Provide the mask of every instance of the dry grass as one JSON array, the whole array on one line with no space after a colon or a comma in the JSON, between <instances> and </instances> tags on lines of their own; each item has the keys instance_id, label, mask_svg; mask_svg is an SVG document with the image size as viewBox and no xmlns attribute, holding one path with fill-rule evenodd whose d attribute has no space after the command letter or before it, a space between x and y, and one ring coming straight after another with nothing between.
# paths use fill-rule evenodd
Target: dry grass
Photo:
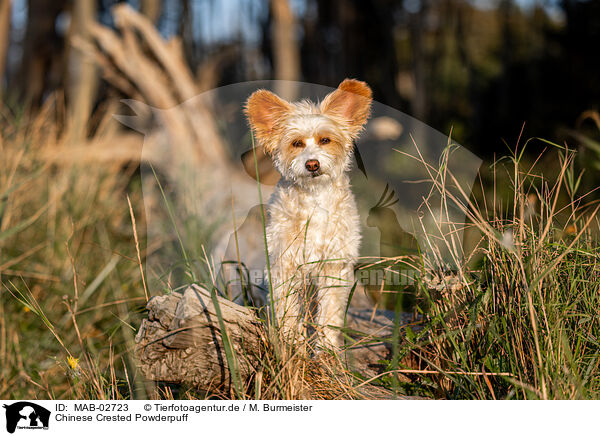
<instances>
[{"instance_id":1,"label":"dry grass","mask_svg":"<svg viewBox=\"0 0 600 436\"><path fill-rule=\"evenodd\" d=\"M59 126L62 113L56 100L50 99L44 110L34 118L16 117L5 107L0 121L2 130L0 182L0 276L2 281L0 304L2 315L0 346L1 373L0 396L38 398L120 398L134 391L145 392L143 381L134 377L134 363L129 352L145 298L142 291L135 246L131 244L132 230L128 215L126 193L131 190L132 201L141 217L141 192L131 184L136 165L124 167L121 162L94 165L61 158L68 136ZM101 141L113 139L93 137L87 145L93 154L94 147L101 147Z\"/></svg>"},{"instance_id":2,"label":"dry grass","mask_svg":"<svg viewBox=\"0 0 600 436\"><path fill-rule=\"evenodd\" d=\"M600 361L598 305L600 296L600 278L598 240L599 228L597 192L579 192L580 179L574 168L575 153L555 145L558 150L549 153L550 159L558 157L555 176L544 177L543 172L553 168L551 163L541 164L541 157L530 165L525 165L522 150L493 166L491 189L484 189L482 182L480 195L454 197L447 192L447 201L459 206L467 213L471 231L480 237L456 275L462 279L459 286L443 286L434 293L425 282L422 291L431 304L424 331L409 335L399 354L425 371L405 371L412 374L410 383L404 387L405 392L423 391L430 395L452 398L516 398L571 399L598 398L600 387L598 367ZM446 189L438 184L436 190Z\"/></svg>"},{"instance_id":3,"label":"dry grass","mask_svg":"<svg viewBox=\"0 0 600 436\"><path fill-rule=\"evenodd\" d=\"M481 183L481 193L473 196L452 194L443 184L433 184L447 204L461 204L469 218L469 231L478 237L472 249L453 253L466 259L453 282L420 282L421 311L426 321L420 330L397 330L391 339L393 354L383 375L371 378L351 373L338 358L324 354L315 361L313 349L274 345L264 356L261 369L230 397L270 399L293 398L367 398L382 397L367 387L380 386L400 394L416 394L439 398L599 398L600 329L597 310L600 293L597 202L592 201L594 194L579 193L579 180L574 168L572 152L563 150L555 177L546 178L539 169L540 161L525 169L520 153L493 167L489 177ZM0 398L120 399L125 398L201 398L207 395L184 387L158 386L146 382L136 370L132 349L147 297L142 268L149 249L144 246L145 221L136 162L129 159L90 164L101 143L118 141L115 131L102 127L86 144L77 144L78 158L63 158L68 146L59 103L52 99L36 117L14 116L5 107L1 115L0 176ZM452 174L435 177L438 169L430 167L435 180L452 184ZM448 246L458 251L453 235L448 233ZM424 263L425 270L435 271L436 265Z\"/></svg>"},{"instance_id":4,"label":"dry grass","mask_svg":"<svg viewBox=\"0 0 600 436\"><path fill-rule=\"evenodd\" d=\"M119 140L97 134L84 144L75 144L79 151L76 158L61 159L59 155L68 147L68 133L59 128L60 106L51 100L40 114L30 119L18 119L6 109L1 121L3 134L0 149L3 159L0 166L0 314L0 398L114 399L135 398L198 398L223 396L222 390L208 393L181 386L156 385L146 382L137 370L133 355L135 332L140 323L148 296L143 267L148 251L144 244L145 219L136 161L129 164L120 161L89 165L102 142ZM352 378L339 361L332 359L313 360L314 351L304 347L274 346L264 355L263 368L236 393L234 389L228 394L237 398L281 399L285 398L365 398L364 394L351 392ZM272 344L284 344L275 338Z\"/></svg>"}]
</instances>

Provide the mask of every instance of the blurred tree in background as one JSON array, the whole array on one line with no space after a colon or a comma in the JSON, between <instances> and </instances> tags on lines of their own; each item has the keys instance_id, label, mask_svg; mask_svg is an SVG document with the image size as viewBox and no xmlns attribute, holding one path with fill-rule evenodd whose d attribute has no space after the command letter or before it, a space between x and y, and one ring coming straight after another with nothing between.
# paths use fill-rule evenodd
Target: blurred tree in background
<instances>
[{"instance_id":1,"label":"blurred tree in background","mask_svg":"<svg viewBox=\"0 0 600 436\"><path fill-rule=\"evenodd\" d=\"M412 115L446 134L452 129L454 138L482 157L505 149L502 139L513 145L525 121L525 135L565 140L566 130L579 127L577 120L584 111L597 110L600 99L600 56L600 0L270 0L131 0L127 3L147 16L165 38L178 38L191 71L196 73L200 89L257 79L290 79L335 86L346 76L365 80L372 86L377 100ZM122 96L123 90L100 77L72 43L76 40L88 40L91 21L114 27L112 9L118 2L114 0L0 0L0 69L2 73L1 95L10 108L37 109L52 93L60 92L73 114L84 114L71 122L85 124L89 112L109 98ZM85 134L85 125L74 128L79 134Z\"/></svg>"}]
</instances>

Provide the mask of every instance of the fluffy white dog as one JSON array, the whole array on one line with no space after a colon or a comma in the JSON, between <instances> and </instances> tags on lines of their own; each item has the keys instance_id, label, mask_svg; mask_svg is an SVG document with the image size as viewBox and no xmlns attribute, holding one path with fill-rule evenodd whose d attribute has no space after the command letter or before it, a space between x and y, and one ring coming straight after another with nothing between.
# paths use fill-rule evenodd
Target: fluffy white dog
<instances>
[{"instance_id":1,"label":"fluffy white dog","mask_svg":"<svg viewBox=\"0 0 600 436\"><path fill-rule=\"evenodd\" d=\"M302 328L302 314L309 304L306 300L306 290L315 286L318 306L316 322L320 346L336 349L342 345L342 336L337 328L343 325L344 311L354 279L353 271L360 244L360 232L359 217L347 173L350 167L354 141L362 130L369 116L372 99L371 89L364 82L346 79L318 105L307 100L291 103L266 90L258 90L248 98L246 113L257 141L272 158L275 166L282 176L270 200L268 208L267 241L269 257L272 265L271 276L275 313L285 335L297 334Z\"/></svg>"}]
</instances>

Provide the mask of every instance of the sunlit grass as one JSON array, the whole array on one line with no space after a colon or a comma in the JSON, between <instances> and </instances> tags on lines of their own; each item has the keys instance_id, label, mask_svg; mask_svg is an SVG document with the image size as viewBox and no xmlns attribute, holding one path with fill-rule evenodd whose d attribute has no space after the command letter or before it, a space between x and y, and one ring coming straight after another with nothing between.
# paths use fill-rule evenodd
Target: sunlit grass
<instances>
[{"instance_id":1,"label":"sunlit grass","mask_svg":"<svg viewBox=\"0 0 600 436\"><path fill-rule=\"evenodd\" d=\"M494 180L507 170L511 199L503 205L494 192L482 193L496 202L477 204L476 197L449 199L455 204L462 205L469 219L469 225L476 229L480 238L464 267L455 274L463 278L458 286L443 286L434 293L426 280L421 283L421 293L432 303L419 332L407 332L401 351L404 367L397 372L404 375L401 392L418 392L436 397L492 399L497 398L587 399L600 397L599 361L600 355L598 307L600 296L600 278L598 241L598 203L590 193L578 193L578 178L573 165L574 153L561 148L557 154L559 162L557 176L546 178L533 166L523 165L521 150L508 159L509 164L494 167Z\"/></svg>"},{"instance_id":2,"label":"sunlit grass","mask_svg":"<svg viewBox=\"0 0 600 436\"><path fill-rule=\"evenodd\" d=\"M0 148L0 398L88 398L92 399L221 397L266 399L293 398L362 398L360 387L376 384L399 394L414 394L434 398L599 398L600 332L598 314L600 284L596 193L580 192L580 177L575 169L573 152L560 148L547 152L559 157L556 173L541 159L525 166L522 149L493 165L477 193L461 195L438 182L454 183L450 173L431 182L446 204L463 208L468 218L467 231L475 241L467 251L453 253L456 259L464 259L458 271L444 272L423 255L371 260L371 266L405 264L420 271L415 322L410 328L400 323L397 293L386 297L386 306L397 309L393 335L379 338L344 329L346 347L377 340L389 343L391 352L386 372L371 378L348 370L344 354L318 353L312 347L314 332L307 342L285 343L267 310L260 311L269 335L260 365L250 380L235 379L232 392L199 393L190 387L149 384L135 368L134 339L149 293L143 266L151 249L144 245L145 218L137 164L93 164L48 159L62 142L51 111L42 111L38 117L18 120L5 115L0 122L3 133ZM227 297L226 288L215 279L204 245L197 245L193 258L183 258L181 265L202 265L189 278L213 289L213 296ZM228 347L228 365L235 372L238 356ZM461 245L449 234L448 247ZM445 169L429 167L434 174Z\"/></svg>"}]
</instances>

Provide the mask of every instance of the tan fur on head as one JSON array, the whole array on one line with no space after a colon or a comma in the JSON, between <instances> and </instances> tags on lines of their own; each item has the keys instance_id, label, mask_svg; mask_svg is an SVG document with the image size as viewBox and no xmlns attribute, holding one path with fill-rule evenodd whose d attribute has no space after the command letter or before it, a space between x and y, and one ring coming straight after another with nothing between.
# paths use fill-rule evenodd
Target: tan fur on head
<instances>
[{"instance_id":1,"label":"tan fur on head","mask_svg":"<svg viewBox=\"0 0 600 436\"><path fill-rule=\"evenodd\" d=\"M345 79L334 92L330 93L323 101L320 106L322 113L334 119L339 122L347 125L353 138L357 136L366 122L370 113L370 109L372 100L372 92L368 85L364 82L353 79Z\"/></svg>"},{"instance_id":2,"label":"tan fur on head","mask_svg":"<svg viewBox=\"0 0 600 436\"><path fill-rule=\"evenodd\" d=\"M248 98L245 110L246 115L259 143L263 146L266 153L270 154L277 145L276 126L284 121L286 116L292 111L292 105L271 92L266 90L257 90Z\"/></svg>"},{"instance_id":3,"label":"tan fur on head","mask_svg":"<svg viewBox=\"0 0 600 436\"><path fill-rule=\"evenodd\" d=\"M326 96L322 103L318 106L306 101L295 103L289 103L271 92L266 90L256 90L248 99L245 110L248 119L257 140L263 147L266 153L272 154L279 145L287 119L292 116L315 115L321 114L333 121L337 126L347 137L348 147L350 141L358 136L369 116L372 99L372 91L366 83L353 79L345 79L336 90Z\"/></svg>"}]
</instances>

